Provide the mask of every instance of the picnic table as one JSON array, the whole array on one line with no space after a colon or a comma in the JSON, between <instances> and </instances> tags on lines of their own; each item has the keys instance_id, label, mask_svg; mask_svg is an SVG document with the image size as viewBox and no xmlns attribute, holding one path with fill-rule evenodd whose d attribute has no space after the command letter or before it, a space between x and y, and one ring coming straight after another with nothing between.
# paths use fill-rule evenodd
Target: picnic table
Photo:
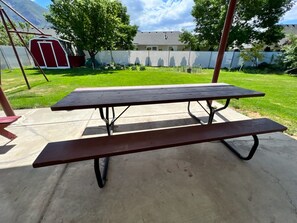
<instances>
[{"instance_id":1,"label":"picnic table","mask_svg":"<svg viewBox=\"0 0 297 223\"><path fill-rule=\"evenodd\" d=\"M94 159L94 167L97 180L99 187L103 187L106 182L110 155L111 156L127 154L191 144L196 143L220 140L238 157L244 160L248 160L252 158L258 146L259 142L257 134L268 133L278 131L285 131L285 127L269 119L261 119L247 120L213 124L213 120L216 113L228 107L231 99L236 99L252 97L261 97L265 95L264 93L235 86L223 83L217 83L213 84L164 85L154 86L120 87L92 88L82 88L76 89L57 103L51 107L52 111L83 109L87 109L94 108L99 110L100 116L106 126L107 136L58 142L53 142L48 144L34 162L32 167L40 167L85 160ZM152 104L173 103L178 102L188 102L188 114L202 125L181 127L141 132L112 135L113 131L114 123L132 106ZM243 136L252 136L255 141L248 155L244 157L234 148L223 140L230 138L240 137ZM191 102L197 102L209 115L207 123L203 123L200 118L191 112ZM217 100L220 99L225 100L225 104L219 108L212 107L212 100ZM120 114L116 115L114 107L126 106ZM104 158L103 174L101 174L99 162L99 158ZM206 101L207 109L199 102Z\"/></svg>"}]
</instances>

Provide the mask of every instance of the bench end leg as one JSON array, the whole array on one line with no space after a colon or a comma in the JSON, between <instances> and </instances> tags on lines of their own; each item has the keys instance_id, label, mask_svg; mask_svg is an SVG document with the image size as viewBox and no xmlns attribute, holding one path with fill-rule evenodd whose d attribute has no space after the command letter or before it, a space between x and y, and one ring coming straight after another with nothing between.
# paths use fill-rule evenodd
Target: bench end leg
<instances>
[{"instance_id":1,"label":"bench end leg","mask_svg":"<svg viewBox=\"0 0 297 223\"><path fill-rule=\"evenodd\" d=\"M254 139L254 143L249 153L246 157L242 156L236 149L224 140L222 140L222 143L234 154L239 158L243 160L248 160L252 159L252 158L255 153L257 149L259 144L259 140L257 136L258 135L252 135L253 139Z\"/></svg>"},{"instance_id":2,"label":"bench end leg","mask_svg":"<svg viewBox=\"0 0 297 223\"><path fill-rule=\"evenodd\" d=\"M4 129L0 129L0 135L2 135L2 136L11 140L15 139L16 138L18 137L14 134Z\"/></svg>"},{"instance_id":3,"label":"bench end leg","mask_svg":"<svg viewBox=\"0 0 297 223\"><path fill-rule=\"evenodd\" d=\"M99 187L102 188L105 186L107 180L107 176L109 161L109 157L106 157L104 160L103 172L103 176L101 173L100 168L100 162L99 158L94 159L94 168L97 181Z\"/></svg>"}]
</instances>

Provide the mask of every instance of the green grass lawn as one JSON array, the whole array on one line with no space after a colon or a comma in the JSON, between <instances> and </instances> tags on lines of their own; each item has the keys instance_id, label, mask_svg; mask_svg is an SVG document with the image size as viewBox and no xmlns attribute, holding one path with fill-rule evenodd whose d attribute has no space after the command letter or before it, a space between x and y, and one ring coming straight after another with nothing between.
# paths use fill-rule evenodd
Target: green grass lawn
<instances>
[{"instance_id":1,"label":"green grass lawn","mask_svg":"<svg viewBox=\"0 0 297 223\"><path fill-rule=\"evenodd\" d=\"M76 88L81 87L122 86L152 85L171 84L204 83L211 83L213 70L203 70L199 73L195 74L181 73L172 68L148 68L144 71L123 70L121 71L101 71L84 68L78 68L69 70L45 70L47 76L50 82L47 82L39 71L34 69L25 69L26 73L32 89L28 90L20 70L6 70L2 71L2 86L8 98L14 109L28 108L47 107L52 105ZM285 125L289 128L288 133L293 135L297 135L297 76L273 74L249 74L241 72L228 72L222 71L218 82L222 82L267 93L265 97L255 98L249 98L232 101L231 105L245 114L252 117L259 116L268 117Z\"/></svg>"}]
</instances>

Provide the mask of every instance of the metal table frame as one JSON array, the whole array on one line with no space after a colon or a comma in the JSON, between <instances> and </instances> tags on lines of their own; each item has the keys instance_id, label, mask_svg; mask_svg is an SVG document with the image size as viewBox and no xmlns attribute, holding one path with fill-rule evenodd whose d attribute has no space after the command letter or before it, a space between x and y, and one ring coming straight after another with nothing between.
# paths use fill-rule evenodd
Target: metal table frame
<instances>
[{"instance_id":1,"label":"metal table frame","mask_svg":"<svg viewBox=\"0 0 297 223\"><path fill-rule=\"evenodd\" d=\"M132 106L128 106L117 116L116 116L114 107L99 108L98 107L101 119L105 122L106 128L107 133L109 136L113 134L114 126L115 122ZM208 110L198 101L197 102L202 109L209 115L207 123L203 123L200 118L199 118L191 112L191 101L188 102L187 110L189 115L195 120L202 125L208 124L212 124L214 117L216 113L225 109L229 106L231 99L227 99L223 107L217 108L213 108L210 101L206 101ZM105 157L103 164L103 174L101 174L100 167L100 162L99 158L94 159L94 168L97 181L99 187L102 188L106 185L108 170L110 157ZM259 141L257 135L252 135L254 143L249 153L246 157L242 156L234 147L224 140L220 141L232 152L239 158L243 160L250 160L253 156L259 144ZM112 118L109 117L110 110L111 108Z\"/></svg>"},{"instance_id":2,"label":"metal table frame","mask_svg":"<svg viewBox=\"0 0 297 223\"><path fill-rule=\"evenodd\" d=\"M253 97L264 96L265 94L261 92L257 92L246 89L243 89L233 86L235 90L243 90L242 94L237 93L233 95L231 93L228 97L222 96L213 96L208 98L206 96L201 100L194 100L197 98L191 96L191 98L185 98L177 100L172 99L160 100L152 101L154 100L142 101L133 101L128 104L128 102L124 103L119 102L113 104L111 100L109 104L104 104L100 105L100 102L96 102L96 104L91 104L73 105L73 99L71 102L67 102L67 96L66 99L66 105L64 105L63 99L55 105L51 107L53 111L60 110L70 110L74 109L97 108L99 109L100 118L105 122L107 134L110 136L113 134L114 126L115 122L133 105L150 104L165 103L182 102L188 102L187 110L189 115L199 123L203 125L208 124L206 125L212 124L214 117L216 113L225 109L229 106L231 99L237 99L245 97ZM102 173L101 175L100 162L99 158L94 159L94 168L97 181L99 187L103 188L106 183L107 179L108 170L109 162L109 157L105 157L103 162ZM251 159L256 150L258 146L258 139L256 135L253 135L254 143L250 152L246 157L243 156L233 147L225 141L223 140L224 145L229 149L239 158L245 160ZM191 112L191 102L197 102L207 113L209 117L207 123L203 123L200 119ZM175 86L158 86L140 87L130 88L137 90L160 89L166 91L167 89L172 90ZM100 92L100 90L105 93L112 92L113 89L119 92L127 92L127 88L97 88L93 91L96 91ZM211 101L217 99L226 99L225 103L222 107L218 108L212 107ZM199 86L203 87L208 86L212 87L215 86L221 86L232 87L232 85L222 84L207 84L205 85L185 85L184 84L185 88L189 87L195 87L199 88ZM126 107L117 117L114 108L118 106L123 106L126 105ZM199 101L206 101L207 107L206 109ZM182 89L181 85L176 85L176 89ZM94 89L86 89L86 92L91 91ZM158 99L162 98L162 96L158 96ZM74 91L76 94L80 91ZM78 90L84 90L83 88ZM110 113L112 114L110 118ZM210 89L214 90L215 88Z\"/></svg>"}]
</instances>

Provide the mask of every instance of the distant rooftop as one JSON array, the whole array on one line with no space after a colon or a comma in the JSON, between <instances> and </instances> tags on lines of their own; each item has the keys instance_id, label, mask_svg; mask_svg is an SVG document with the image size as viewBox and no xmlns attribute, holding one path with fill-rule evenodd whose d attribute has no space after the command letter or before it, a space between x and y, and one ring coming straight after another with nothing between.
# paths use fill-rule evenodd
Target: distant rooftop
<instances>
[{"instance_id":1,"label":"distant rooftop","mask_svg":"<svg viewBox=\"0 0 297 223\"><path fill-rule=\"evenodd\" d=\"M179 37L181 33L182 32L176 31L157 31L153 32L137 32L137 33L133 41L134 44L137 45L148 45L152 44L157 45L184 45L183 43L179 41Z\"/></svg>"},{"instance_id":2,"label":"distant rooftop","mask_svg":"<svg viewBox=\"0 0 297 223\"><path fill-rule=\"evenodd\" d=\"M284 33L287 34L296 34L297 36L297 24L281 24L279 25L283 26L284 30Z\"/></svg>"}]
</instances>

